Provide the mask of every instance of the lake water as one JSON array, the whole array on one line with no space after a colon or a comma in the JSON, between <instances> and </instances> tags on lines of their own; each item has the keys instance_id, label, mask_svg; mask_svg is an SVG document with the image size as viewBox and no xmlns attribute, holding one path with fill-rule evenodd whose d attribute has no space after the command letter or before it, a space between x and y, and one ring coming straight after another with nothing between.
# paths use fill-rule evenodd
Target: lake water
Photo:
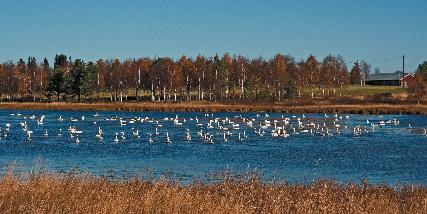
<instances>
[{"instance_id":1,"label":"lake water","mask_svg":"<svg viewBox=\"0 0 427 214\"><path fill-rule=\"evenodd\" d=\"M211 114L182 112L171 113L149 112L36 111L10 110L0 110L0 173L4 173L8 166L15 162L17 171L28 171L41 165L49 170L58 172L74 170L115 179L126 177L153 176L157 178L165 174L184 182L194 179L209 182L219 178L215 175L228 170L236 173L256 170L263 175L263 179L267 181L309 182L318 178L336 179L341 182L359 182L366 177L370 183L385 183L389 184L408 183L427 185L427 136L423 136L427 123L427 116L387 115L382 116L376 115L273 114L257 113L215 113ZM97 136L100 128L102 132L102 142ZM192 140L186 139L187 128ZM272 136L283 135L283 128L289 136ZM168 135L171 143L165 143Z\"/></svg>"}]
</instances>

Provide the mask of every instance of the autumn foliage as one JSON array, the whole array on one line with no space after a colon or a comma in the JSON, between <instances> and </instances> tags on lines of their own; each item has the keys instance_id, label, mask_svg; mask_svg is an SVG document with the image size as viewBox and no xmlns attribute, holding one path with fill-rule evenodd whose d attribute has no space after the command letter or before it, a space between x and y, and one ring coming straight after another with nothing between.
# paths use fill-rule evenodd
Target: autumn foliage
<instances>
[{"instance_id":1,"label":"autumn foliage","mask_svg":"<svg viewBox=\"0 0 427 214\"><path fill-rule=\"evenodd\" d=\"M46 58L41 63L37 63L35 57L29 57L27 62L20 58L17 63L7 62L0 64L0 99L7 101L21 100L32 101L46 100L69 101L88 101L95 100L124 102L129 100L176 101L257 101L280 102L294 98L311 98L318 97L325 99L340 97L342 88L349 85L361 86L365 84L366 79L370 72L370 65L364 61L356 62L349 70L343 57L330 55L321 60L312 55L305 59L297 60L288 55L277 54L270 59L256 58L250 59L240 55L231 56L227 53L222 56L207 57L200 55L193 59L184 55L178 59L173 59L168 57L128 59L123 60L115 59L100 59L95 62L86 62L80 59L73 60L62 54L55 56L52 67Z\"/></svg>"}]
</instances>

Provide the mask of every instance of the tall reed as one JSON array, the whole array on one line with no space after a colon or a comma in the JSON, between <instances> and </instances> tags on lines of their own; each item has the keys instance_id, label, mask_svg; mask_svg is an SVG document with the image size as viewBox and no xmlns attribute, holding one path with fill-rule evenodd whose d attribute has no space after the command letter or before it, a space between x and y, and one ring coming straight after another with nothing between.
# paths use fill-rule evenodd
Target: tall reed
<instances>
[{"instance_id":1,"label":"tall reed","mask_svg":"<svg viewBox=\"0 0 427 214\"><path fill-rule=\"evenodd\" d=\"M132 179L116 181L84 175L66 174L32 174L28 176L20 176L8 172L0 181L0 213L427 213L427 188L422 186L396 186L360 184L340 184L332 181L322 180L309 184L263 183L257 176L246 179L229 179L216 183L207 184L196 182L186 185L162 179L150 181Z\"/></svg>"}]
</instances>

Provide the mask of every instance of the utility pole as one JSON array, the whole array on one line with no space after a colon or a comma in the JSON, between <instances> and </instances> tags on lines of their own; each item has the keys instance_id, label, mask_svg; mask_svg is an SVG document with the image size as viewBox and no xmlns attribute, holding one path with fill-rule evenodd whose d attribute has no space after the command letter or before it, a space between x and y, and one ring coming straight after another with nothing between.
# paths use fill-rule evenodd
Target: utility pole
<instances>
[{"instance_id":1,"label":"utility pole","mask_svg":"<svg viewBox=\"0 0 427 214\"><path fill-rule=\"evenodd\" d=\"M404 78L405 76L405 55L402 55L402 77L401 81L402 83L402 87L405 88Z\"/></svg>"}]
</instances>

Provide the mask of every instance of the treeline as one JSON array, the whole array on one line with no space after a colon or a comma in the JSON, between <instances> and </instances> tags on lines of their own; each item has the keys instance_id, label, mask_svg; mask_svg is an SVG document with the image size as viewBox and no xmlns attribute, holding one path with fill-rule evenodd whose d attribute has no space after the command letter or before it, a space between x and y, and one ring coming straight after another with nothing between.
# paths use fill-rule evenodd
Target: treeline
<instances>
[{"instance_id":1,"label":"treeline","mask_svg":"<svg viewBox=\"0 0 427 214\"><path fill-rule=\"evenodd\" d=\"M52 67L46 58L39 64L34 57L28 57L27 61L20 59L16 62L6 62L0 65L0 97L4 100L14 100L18 99L33 100L81 101L85 100L106 99L113 101L140 100L178 101L195 100L205 100L214 101L231 99L281 101L298 97L314 97L314 90L321 90L324 97L333 96L339 96L339 89L348 84L363 85L366 78L370 72L370 65L363 61L354 63L353 67L349 71L344 60L341 56L327 56L320 61L311 55L305 60L295 60L292 56L279 54L268 60L260 58L250 59L240 56L232 56L228 54L208 58L199 55L194 59L184 56L177 60L166 57L154 59L150 58L128 59L121 61L117 59L105 60L101 59L95 62L86 62L80 59L73 60L62 54L55 56Z\"/></svg>"}]
</instances>

